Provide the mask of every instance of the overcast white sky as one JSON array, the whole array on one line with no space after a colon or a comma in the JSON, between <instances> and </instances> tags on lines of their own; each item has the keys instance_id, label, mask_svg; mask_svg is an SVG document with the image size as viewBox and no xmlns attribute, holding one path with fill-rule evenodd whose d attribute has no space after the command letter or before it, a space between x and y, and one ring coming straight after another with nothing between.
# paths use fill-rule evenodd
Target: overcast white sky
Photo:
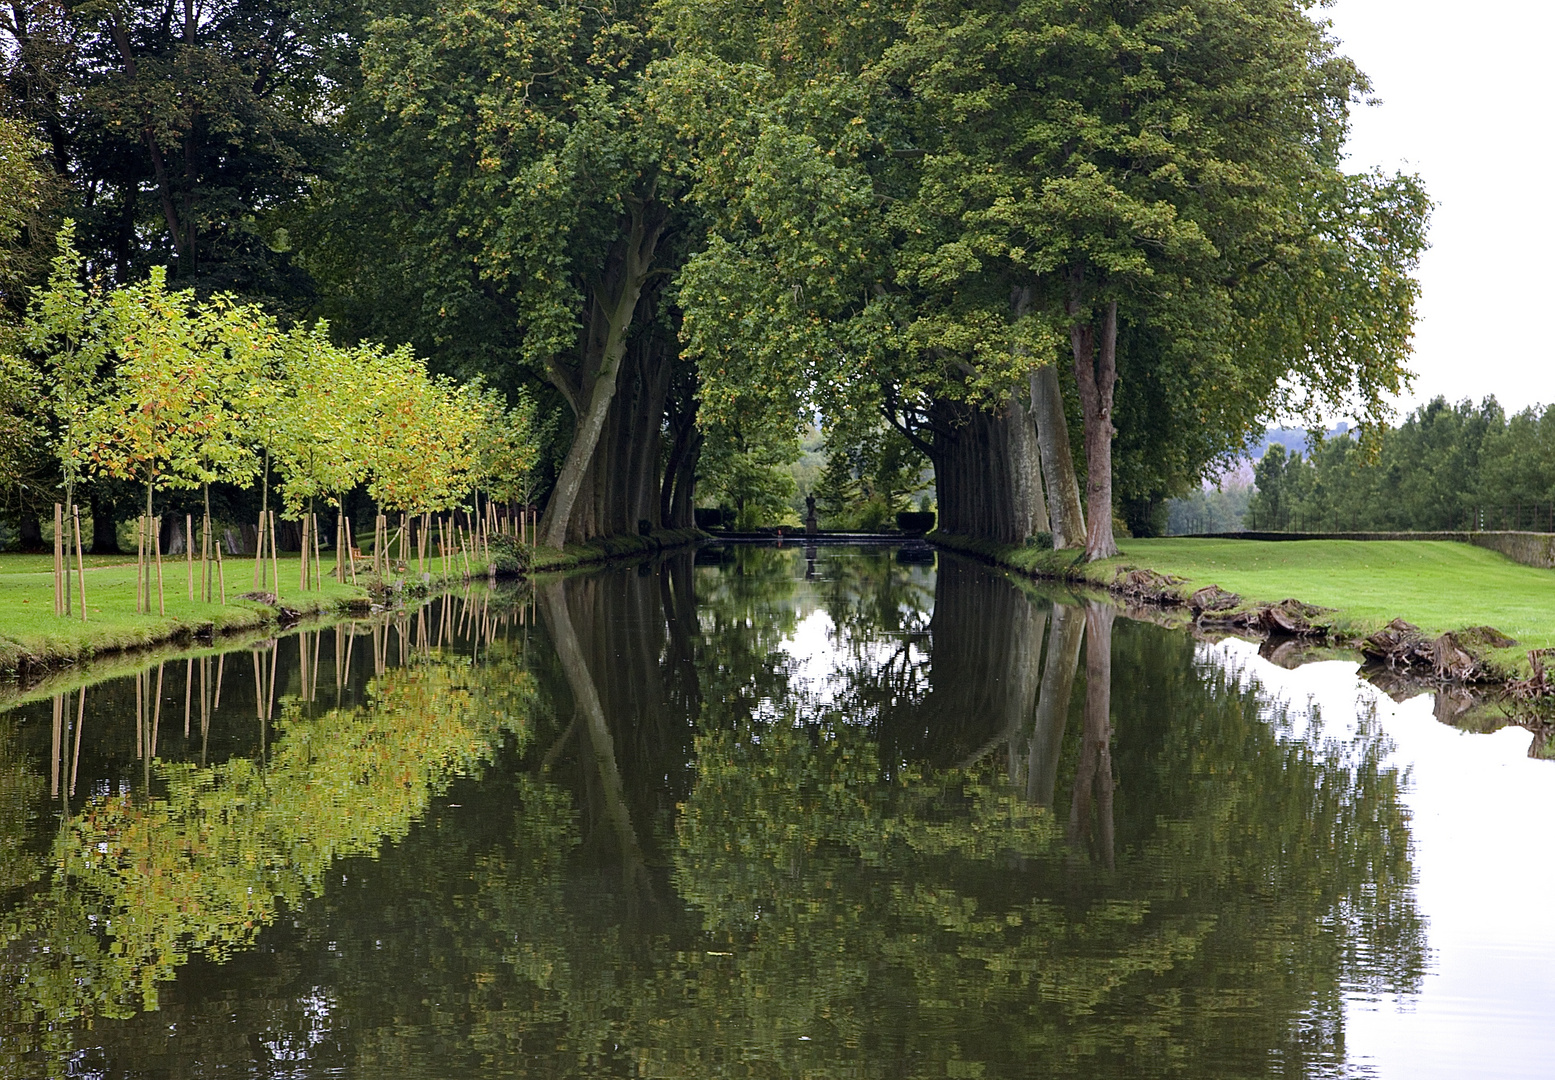
<instances>
[{"instance_id":1,"label":"overcast white sky","mask_svg":"<svg viewBox=\"0 0 1555 1080\"><path fill-rule=\"evenodd\" d=\"M1442 393L1451 400L1495 394L1508 409L1555 401L1555 352L1547 317L1555 281L1555 218L1550 207L1555 148L1549 117L1552 95L1551 41L1555 41L1555 1L1538 0L1340 0L1326 11L1344 51L1370 76L1382 104L1357 110L1351 147L1353 167L1406 168L1421 174L1436 205L1430 242L1420 270L1423 292L1413 368L1418 375L1413 390L1401 403L1403 409Z\"/></svg>"}]
</instances>

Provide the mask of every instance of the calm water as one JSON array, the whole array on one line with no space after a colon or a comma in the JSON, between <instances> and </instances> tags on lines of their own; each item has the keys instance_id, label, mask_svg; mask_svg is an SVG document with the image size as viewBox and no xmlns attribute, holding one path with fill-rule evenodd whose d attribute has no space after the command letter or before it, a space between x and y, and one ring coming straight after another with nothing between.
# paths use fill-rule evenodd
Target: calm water
<instances>
[{"instance_id":1,"label":"calm water","mask_svg":"<svg viewBox=\"0 0 1555 1080\"><path fill-rule=\"evenodd\" d=\"M1527 760L1527 733L1465 734L1435 721L1429 696L1397 705L1358 682L1350 663L1279 669L1242 642L1207 644L943 555L937 567L860 549L738 549L607 571L519 592L448 597L420 611L164 664L0 714L0 1077L959 1077L1546 1076L1555 1040L1543 1011L1555 988L1543 831L1555 810L1555 763Z\"/></svg>"}]
</instances>

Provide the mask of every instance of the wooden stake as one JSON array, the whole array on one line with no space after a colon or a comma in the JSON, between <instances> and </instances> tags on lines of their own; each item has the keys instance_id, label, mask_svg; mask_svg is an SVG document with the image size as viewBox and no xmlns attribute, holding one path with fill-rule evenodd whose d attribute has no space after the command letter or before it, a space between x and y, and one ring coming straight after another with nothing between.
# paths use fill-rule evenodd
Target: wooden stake
<instances>
[{"instance_id":1,"label":"wooden stake","mask_svg":"<svg viewBox=\"0 0 1555 1080\"><path fill-rule=\"evenodd\" d=\"M319 535L320 530L318 516L314 513L312 523L313 551L316 587L322 590L323 577Z\"/></svg>"},{"instance_id":2,"label":"wooden stake","mask_svg":"<svg viewBox=\"0 0 1555 1080\"><path fill-rule=\"evenodd\" d=\"M215 546L216 565L220 589L220 601L223 607L226 605L224 570L223 559L220 540L217 539Z\"/></svg>"},{"instance_id":3,"label":"wooden stake","mask_svg":"<svg viewBox=\"0 0 1555 1080\"><path fill-rule=\"evenodd\" d=\"M186 553L188 598L192 604L195 598L194 593L193 542L192 514L186 514L186 529L184 538Z\"/></svg>"},{"instance_id":4,"label":"wooden stake","mask_svg":"<svg viewBox=\"0 0 1555 1080\"><path fill-rule=\"evenodd\" d=\"M78 580L80 607L80 617L83 622L87 621L86 594L84 576L84 556L82 545L79 515L79 507L73 508L76 554L78 572L77 576Z\"/></svg>"},{"instance_id":5,"label":"wooden stake","mask_svg":"<svg viewBox=\"0 0 1555 1080\"><path fill-rule=\"evenodd\" d=\"M278 604L280 599L278 559L276 553L276 545L274 511L268 514L268 539L272 573L275 579L275 597Z\"/></svg>"},{"instance_id":6,"label":"wooden stake","mask_svg":"<svg viewBox=\"0 0 1555 1080\"><path fill-rule=\"evenodd\" d=\"M299 585L300 591L306 592L308 588L309 566L309 546L308 541L309 515L303 514L299 523L300 533L300 570Z\"/></svg>"},{"instance_id":7,"label":"wooden stake","mask_svg":"<svg viewBox=\"0 0 1555 1080\"><path fill-rule=\"evenodd\" d=\"M160 544L160 531L159 522L152 522L156 527L152 530L154 547L156 559L156 566L157 584L159 596L159 609L161 617L165 617L165 594L162 569L162 556Z\"/></svg>"},{"instance_id":8,"label":"wooden stake","mask_svg":"<svg viewBox=\"0 0 1555 1080\"><path fill-rule=\"evenodd\" d=\"M357 581L357 573L354 560L354 535L351 530L351 522L348 516L345 521L347 544L346 551L350 574L350 581L354 586Z\"/></svg>"},{"instance_id":9,"label":"wooden stake","mask_svg":"<svg viewBox=\"0 0 1555 1080\"><path fill-rule=\"evenodd\" d=\"M262 510L259 517L256 535L255 558L253 577L253 588L256 592L261 590L262 586L261 577L264 558L265 540L265 526L266 512Z\"/></svg>"}]
</instances>

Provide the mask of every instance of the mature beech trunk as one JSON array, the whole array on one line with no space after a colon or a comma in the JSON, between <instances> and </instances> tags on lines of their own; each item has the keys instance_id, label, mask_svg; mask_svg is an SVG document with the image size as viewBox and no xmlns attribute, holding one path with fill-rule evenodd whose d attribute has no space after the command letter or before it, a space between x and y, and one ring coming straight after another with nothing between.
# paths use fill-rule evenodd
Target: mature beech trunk
<instances>
[{"instance_id":1,"label":"mature beech trunk","mask_svg":"<svg viewBox=\"0 0 1555 1080\"><path fill-rule=\"evenodd\" d=\"M1085 519L1070 444L1069 430L1056 368L1048 363L1029 376L1029 389L1054 544L1055 548L1076 548L1084 545Z\"/></svg>"},{"instance_id":2,"label":"mature beech trunk","mask_svg":"<svg viewBox=\"0 0 1555 1080\"><path fill-rule=\"evenodd\" d=\"M639 533L645 521L649 530L661 528L660 484L661 434L673 359L673 344L655 335L644 335L632 345L622 363L615 397L609 409L592 461L581 483L568 533L570 542L580 542L599 536Z\"/></svg>"},{"instance_id":3,"label":"mature beech trunk","mask_svg":"<svg viewBox=\"0 0 1555 1080\"><path fill-rule=\"evenodd\" d=\"M665 528L681 529L694 527L694 492L697 468L704 437L696 425L695 383L688 368L672 385L666 420L670 444L660 487L660 520Z\"/></svg>"},{"instance_id":4,"label":"mature beech trunk","mask_svg":"<svg viewBox=\"0 0 1555 1080\"><path fill-rule=\"evenodd\" d=\"M586 538L589 531L572 529L572 519L590 469L595 466L595 454L609 417L642 290L651 272L655 249L665 224L663 207L651 201L631 207L630 229L614 255L603 284L594 290L584 339L583 364L576 381L553 368L552 379L573 407L577 420L574 435L540 526L541 541L558 549L570 538Z\"/></svg>"},{"instance_id":5,"label":"mature beech trunk","mask_svg":"<svg viewBox=\"0 0 1555 1080\"><path fill-rule=\"evenodd\" d=\"M1084 420L1083 435L1087 461L1086 511L1088 518L1084 557L1088 562L1118 554L1112 527L1112 476L1111 453L1114 430L1112 422L1113 395L1116 379L1117 302L1107 301L1100 326L1081 319L1087 314L1082 301L1083 276L1077 268L1071 272L1071 289L1068 307L1071 318L1071 343Z\"/></svg>"},{"instance_id":6,"label":"mature beech trunk","mask_svg":"<svg viewBox=\"0 0 1555 1080\"><path fill-rule=\"evenodd\" d=\"M933 434L928 453L934 466L939 508L939 528L945 532L1018 545L1033 533L1047 530L1047 508L1037 474L1036 432L1022 403L1013 395L997 412L973 408L957 402L938 400L931 407Z\"/></svg>"}]
</instances>

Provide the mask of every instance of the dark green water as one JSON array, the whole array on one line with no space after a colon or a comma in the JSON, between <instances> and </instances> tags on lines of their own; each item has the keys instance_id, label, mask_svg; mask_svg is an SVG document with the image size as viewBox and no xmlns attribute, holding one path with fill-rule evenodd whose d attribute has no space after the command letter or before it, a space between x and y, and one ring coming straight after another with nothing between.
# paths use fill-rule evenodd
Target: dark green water
<instances>
[{"instance_id":1,"label":"dark green water","mask_svg":"<svg viewBox=\"0 0 1555 1080\"><path fill-rule=\"evenodd\" d=\"M1429 968L1401 775L1375 722L1328 739L1219 653L1101 606L1026 589L974 563L904 564L890 551L745 549L584 575L521 594L445 599L406 619L298 635L214 659L166 664L137 679L102 684L54 705L46 700L0 715L0 1076L142 1077L1306 1077L1364 1072L1345 1044L1352 1001L1409 1001Z\"/></svg>"}]
</instances>

